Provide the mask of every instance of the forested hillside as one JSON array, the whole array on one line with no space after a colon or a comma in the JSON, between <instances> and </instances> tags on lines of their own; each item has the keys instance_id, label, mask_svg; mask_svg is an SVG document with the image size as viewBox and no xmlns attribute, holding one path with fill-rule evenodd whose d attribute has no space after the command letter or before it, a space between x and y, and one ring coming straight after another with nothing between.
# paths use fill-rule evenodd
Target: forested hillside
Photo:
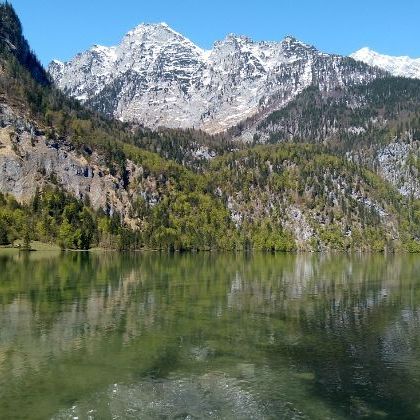
<instances>
[{"instance_id":1,"label":"forested hillside","mask_svg":"<svg viewBox=\"0 0 420 420\"><path fill-rule=\"evenodd\" d=\"M328 250L418 251L420 247L420 203L413 195L405 196L384 179L332 149L320 146L280 144L248 148L235 144L226 136L213 137L193 130L151 130L111 120L85 109L76 101L67 98L46 80L39 80L39 65L36 59L22 60L18 45L23 43L20 22L9 4L0 5L1 23L7 17L8 26L1 24L0 55L0 203L0 243L6 246L19 238L27 244L33 240L60 244L62 248L85 249L95 246L117 249L212 250L232 250L253 249L273 251ZM384 119L394 111L384 109ZM407 121L414 119L411 106ZM402 108L407 102L391 106Z\"/></svg>"},{"instance_id":2,"label":"forested hillside","mask_svg":"<svg viewBox=\"0 0 420 420\"><path fill-rule=\"evenodd\" d=\"M257 116L244 122L230 130L230 134L236 139L246 139L252 144L264 143L271 144L288 142L322 144L326 146L331 153L343 156L360 165L367 167L392 184L404 195L420 199L420 173L418 169L420 158L420 80L397 77L379 78L369 84L343 89L339 88L332 92L322 92L316 87L310 87L285 107L261 118Z\"/></svg>"},{"instance_id":3,"label":"forested hillside","mask_svg":"<svg viewBox=\"0 0 420 420\"><path fill-rule=\"evenodd\" d=\"M326 93L313 86L307 89L285 107L272 113L260 121L255 123L251 120L243 123L231 132L235 135L241 135L243 131L255 127L254 142L275 143L281 141L296 141L305 142L309 140L320 143L328 142L340 149L351 149L361 144L365 146L374 145L404 134L408 131L416 140L420 140L420 80L404 78L389 77L378 79L366 85L357 86Z\"/></svg>"}]
</instances>

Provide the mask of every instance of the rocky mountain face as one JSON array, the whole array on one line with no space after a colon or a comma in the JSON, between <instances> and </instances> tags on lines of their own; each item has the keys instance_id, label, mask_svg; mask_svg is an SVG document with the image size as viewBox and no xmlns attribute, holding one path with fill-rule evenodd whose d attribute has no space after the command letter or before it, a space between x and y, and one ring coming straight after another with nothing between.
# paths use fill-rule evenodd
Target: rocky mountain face
<instances>
[{"instance_id":1,"label":"rocky mountain face","mask_svg":"<svg viewBox=\"0 0 420 420\"><path fill-rule=\"evenodd\" d=\"M361 49L350 55L354 59L376 67L386 71L394 76L414 78L420 79L420 58L414 59L407 56L401 56L399 57L386 55L378 53L366 47Z\"/></svg>"},{"instance_id":2,"label":"rocky mountain face","mask_svg":"<svg viewBox=\"0 0 420 420\"><path fill-rule=\"evenodd\" d=\"M183 128L199 128L211 133L221 132L256 114L280 108L309 86L315 85L325 92L332 91L337 88L366 83L384 75L384 72L347 57L326 54L291 37L286 37L282 42L255 42L246 37L230 35L223 40L215 43L212 50L204 51L165 24L142 24L127 34L119 45L114 47L95 46L65 63L54 61L49 65L49 72L58 87L70 96L78 99L91 108L124 121L136 121L153 128L160 126Z\"/></svg>"},{"instance_id":3,"label":"rocky mountain face","mask_svg":"<svg viewBox=\"0 0 420 420\"><path fill-rule=\"evenodd\" d=\"M129 216L129 212L132 208L133 194L146 195L151 191L145 186L153 184L154 180L152 175L142 188L137 180L141 178L143 168L127 160L127 174L125 182L120 176L111 173L101 153L94 152L89 156L84 155L76 149L69 139L63 138L52 139L36 121L30 119L24 114L6 104L0 104L0 192L12 195L21 202L28 202L34 195L37 189L42 191L45 187L58 185L78 199L88 199L93 208L106 210L112 214L118 212L129 223L133 223ZM124 188L124 183L130 184L136 178L136 191L129 188Z\"/></svg>"},{"instance_id":4,"label":"rocky mountain face","mask_svg":"<svg viewBox=\"0 0 420 420\"><path fill-rule=\"evenodd\" d=\"M373 151L364 149L347 153L348 159L360 165L374 167L380 176L398 189L399 193L407 197L420 200L420 140L415 140L411 137L406 136L402 138L396 138L388 144L377 147Z\"/></svg>"}]
</instances>

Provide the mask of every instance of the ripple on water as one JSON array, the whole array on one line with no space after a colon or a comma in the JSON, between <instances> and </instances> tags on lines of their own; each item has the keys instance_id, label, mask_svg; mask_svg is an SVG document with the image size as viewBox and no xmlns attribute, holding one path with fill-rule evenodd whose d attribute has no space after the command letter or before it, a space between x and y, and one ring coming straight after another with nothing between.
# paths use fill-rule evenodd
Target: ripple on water
<instances>
[{"instance_id":1,"label":"ripple on water","mask_svg":"<svg viewBox=\"0 0 420 420\"><path fill-rule=\"evenodd\" d=\"M236 380L221 373L209 373L195 378L146 380L133 385L115 384L109 387L105 392L97 394L91 398L80 402L72 407L57 414L52 418L56 420L67 419L96 419L111 418L115 419L126 418L143 418L158 419L167 418L176 419L221 418L250 419L266 419L262 409L251 393L243 389L238 385Z\"/></svg>"}]
</instances>

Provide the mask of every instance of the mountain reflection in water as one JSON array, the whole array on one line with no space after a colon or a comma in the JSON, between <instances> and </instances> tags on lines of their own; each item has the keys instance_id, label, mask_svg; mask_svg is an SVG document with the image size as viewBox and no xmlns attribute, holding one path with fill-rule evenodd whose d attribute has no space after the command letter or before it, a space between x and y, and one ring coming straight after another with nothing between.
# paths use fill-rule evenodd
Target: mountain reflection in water
<instances>
[{"instance_id":1,"label":"mountain reflection in water","mask_svg":"<svg viewBox=\"0 0 420 420\"><path fill-rule=\"evenodd\" d=\"M420 288L420 258L413 256L252 255L184 255L89 253L50 254L46 253L20 254L1 251L0 256L0 410L1 418L244 418L415 418L420 416Z\"/></svg>"}]
</instances>

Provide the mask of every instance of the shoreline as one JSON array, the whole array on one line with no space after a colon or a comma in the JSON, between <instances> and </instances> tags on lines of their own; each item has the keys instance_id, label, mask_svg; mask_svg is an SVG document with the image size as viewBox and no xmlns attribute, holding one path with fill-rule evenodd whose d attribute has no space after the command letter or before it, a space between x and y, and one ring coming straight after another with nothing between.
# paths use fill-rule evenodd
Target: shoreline
<instances>
[{"instance_id":1,"label":"shoreline","mask_svg":"<svg viewBox=\"0 0 420 420\"><path fill-rule=\"evenodd\" d=\"M420 255L420 253L401 250L394 252L390 252L367 250L325 250L317 251L305 250L283 251L270 251L254 249L254 250L215 250L210 249L200 250L190 250L184 251L176 250L172 251L147 248L132 250L120 250L116 249L95 247L87 250L77 249L62 249L57 245L35 241L31 243L31 249L23 249L16 244L10 245L0 245L0 252L23 252L34 253L44 252L97 253L116 253L120 254L135 253L149 253L182 254L218 254L222 253L237 254L277 254L300 255L306 254L319 255L331 255L335 254L340 255L344 254L351 255L382 255L386 256L395 255Z\"/></svg>"}]
</instances>

